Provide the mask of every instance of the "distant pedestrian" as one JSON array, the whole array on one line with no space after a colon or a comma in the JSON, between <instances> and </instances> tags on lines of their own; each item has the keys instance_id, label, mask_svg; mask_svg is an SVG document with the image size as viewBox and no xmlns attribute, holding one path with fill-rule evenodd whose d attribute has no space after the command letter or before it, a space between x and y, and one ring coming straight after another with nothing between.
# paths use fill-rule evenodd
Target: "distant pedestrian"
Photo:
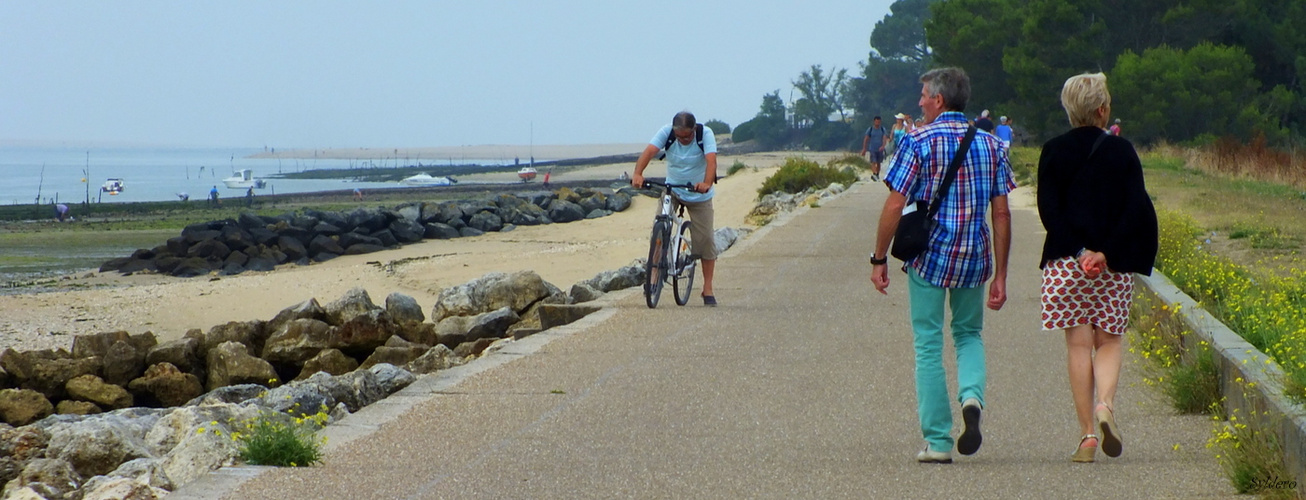
<instances>
[{"instance_id":1,"label":"distant pedestrian","mask_svg":"<svg viewBox=\"0 0 1306 500\"><path fill-rule=\"evenodd\" d=\"M1060 98L1073 129L1045 143L1039 159L1037 197L1039 214L1046 231L1040 266L1042 270L1042 330L1064 330L1067 347L1067 368L1081 436L1071 461L1093 463L1098 445L1108 457L1118 457L1122 452L1122 440L1114 419L1115 398L1122 358L1122 338L1127 326L1134 285L1133 272L1150 276L1158 248L1158 227L1154 207L1145 188L1141 163L1131 142L1104 132L1110 113L1110 98L1103 73L1076 75L1065 82Z\"/></svg>"},{"instance_id":2,"label":"distant pedestrian","mask_svg":"<svg viewBox=\"0 0 1306 500\"><path fill-rule=\"evenodd\" d=\"M977 128L993 134L995 126L990 117L990 110L984 109L974 123Z\"/></svg>"},{"instance_id":3,"label":"distant pedestrian","mask_svg":"<svg viewBox=\"0 0 1306 500\"><path fill-rule=\"evenodd\" d=\"M56 218L59 222L63 222L69 218L68 215L70 211L69 207L65 204L60 203L55 206Z\"/></svg>"},{"instance_id":4,"label":"distant pedestrian","mask_svg":"<svg viewBox=\"0 0 1306 500\"><path fill-rule=\"evenodd\" d=\"M885 158L885 149L889 140L889 134L882 124L882 120L880 116L874 116L872 124L865 133L861 150L860 155L865 156L869 153L869 160L872 172L872 181L878 182L882 164Z\"/></svg>"},{"instance_id":5,"label":"distant pedestrian","mask_svg":"<svg viewBox=\"0 0 1306 500\"><path fill-rule=\"evenodd\" d=\"M1119 118L1115 119L1113 124L1109 127L1108 132L1110 135L1117 136L1121 136L1121 129L1120 125L1121 121Z\"/></svg>"},{"instance_id":6,"label":"distant pedestrian","mask_svg":"<svg viewBox=\"0 0 1306 500\"><path fill-rule=\"evenodd\" d=\"M1010 148L1012 141L1012 130L1007 117L1003 116L999 118L999 123L995 129L995 134Z\"/></svg>"},{"instance_id":7,"label":"distant pedestrian","mask_svg":"<svg viewBox=\"0 0 1306 500\"><path fill-rule=\"evenodd\" d=\"M248 188L246 195L246 199L247 207L252 207L254 199L254 189L252 186Z\"/></svg>"},{"instance_id":8,"label":"distant pedestrian","mask_svg":"<svg viewBox=\"0 0 1306 500\"><path fill-rule=\"evenodd\" d=\"M177 193L177 196L181 202L188 202L189 198L189 194L184 191L182 192Z\"/></svg>"},{"instance_id":9,"label":"distant pedestrian","mask_svg":"<svg viewBox=\"0 0 1306 500\"><path fill-rule=\"evenodd\" d=\"M355 188L353 191L353 197L354 201L359 202L363 202L363 194L360 188Z\"/></svg>"},{"instance_id":10,"label":"distant pedestrian","mask_svg":"<svg viewBox=\"0 0 1306 500\"><path fill-rule=\"evenodd\" d=\"M1011 237L1011 216L1007 195L1015 186L1007 151L994 136L969 127L963 112L970 94L969 78L960 68L939 68L921 75L920 105L928 124L905 135L884 179L891 190L880 215L875 246L870 258L872 282L876 290L885 295L889 286L888 251L908 201L930 200L944 179L955 156L960 163L954 180L940 204L924 252L904 262L902 270L906 273L910 323L914 335L916 396L920 429L926 444L915 460L925 463L951 463L954 440L952 436L953 421L947 378L943 363L945 306L951 310L951 333L956 355L958 395L965 429L955 441L957 451L964 456L976 453L981 445L980 421L985 402L986 373L984 340L981 336L985 306L997 312L1007 301L1007 269ZM960 146L966 136L973 136L973 142L964 151ZM991 211L992 232L987 222ZM983 285L990 281L986 295Z\"/></svg>"},{"instance_id":11,"label":"distant pedestrian","mask_svg":"<svg viewBox=\"0 0 1306 500\"><path fill-rule=\"evenodd\" d=\"M546 171L546 172L543 179L543 187L547 188L549 186L551 170L550 171Z\"/></svg>"},{"instance_id":12,"label":"distant pedestrian","mask_svg":"<svg viewBox=\"0 0 1306 500\"><path fill-rule=\"evenodd\" d=\"M215 184L210 191L209 198L210 206L215 207L220 207L221 203L219 199L219 194L218 190Z\"/></svg>"}]
</instances>

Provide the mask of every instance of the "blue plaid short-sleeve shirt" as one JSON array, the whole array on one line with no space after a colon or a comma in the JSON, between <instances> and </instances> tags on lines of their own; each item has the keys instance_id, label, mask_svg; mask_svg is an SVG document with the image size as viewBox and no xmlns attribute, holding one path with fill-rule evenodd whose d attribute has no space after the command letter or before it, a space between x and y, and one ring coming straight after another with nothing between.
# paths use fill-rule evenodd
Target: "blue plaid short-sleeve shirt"
<instances>
[{"instance_id":1,"label":"blue plaid short-sleeve shirt","mask_svg":"<svg viewBox=\"0 0 1306 500\"><path fill-rule=\"evenodd\" d=\"M1007 146L995 136L982 130L977 132L955 180L943 201L936 217L938 223L931 233L929 248L920 256L904 265L912 267L929 283L943 288L968 288L981 285L992 276L991 238L987 220L987 212L992 198L1006 195L1016 187L1009 159ZM961 112L944 112L929 125L915 129L904 136L885 176L885 181L892 190L904 194L910 202L930 199L945 175L948 166L959 147L968 125Z\"/></svg>"}]
</instances>

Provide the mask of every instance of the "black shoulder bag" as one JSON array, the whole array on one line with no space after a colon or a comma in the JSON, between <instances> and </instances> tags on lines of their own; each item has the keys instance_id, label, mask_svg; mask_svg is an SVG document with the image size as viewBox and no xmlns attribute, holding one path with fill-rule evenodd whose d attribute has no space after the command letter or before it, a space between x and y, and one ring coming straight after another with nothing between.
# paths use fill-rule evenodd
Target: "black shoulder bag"
<instances>
[{"instance_id":1,"label":"black shoulder bag","mask_svg":"<svg viewBox=\"0 0 1306 500\"><path fill-rule=\"evenodd\" d=\"M928 205L924 200L914 200L915 210L905 214L900 218L890 250L892 256L905 262L909 262L919 256L928 248L930 233L937 223L935 217L973 141L976 131L976 126L970 126L950 164L945 176Z\"/></svg>"}]
</instances>

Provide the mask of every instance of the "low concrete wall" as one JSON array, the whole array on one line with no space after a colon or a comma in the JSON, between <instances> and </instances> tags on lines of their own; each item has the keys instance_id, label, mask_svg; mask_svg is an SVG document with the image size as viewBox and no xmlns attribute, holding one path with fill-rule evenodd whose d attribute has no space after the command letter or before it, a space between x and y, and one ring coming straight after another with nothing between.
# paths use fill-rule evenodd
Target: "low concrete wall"
<instances>
[{"instance_id":1,"label":"low concrete wall","mask_svg":"<svg viewBox=\"0 0 1306 500\"><path fill-rule=\"evenodd\" d=\"M1266 354L1260 351L1227 327L1158 271L1154 271L1152 276L1137 275L1137 293L1144 293L1176 310L1176 317L1185 323L1190 333L1183 338L1185 360L1190 352L1196 352L1200 342L1207 341L1215 354L1222 395L1226 398L1224 405L1227 416L1237 409L1242 418L1253 418L1262 430L1275 432L1282 448L1284 463L1291 477L1282 479L1296 482L1298 495L1306 495L1306 409L1284 396L1284 371Z\"/></svg>"}]
</instances>

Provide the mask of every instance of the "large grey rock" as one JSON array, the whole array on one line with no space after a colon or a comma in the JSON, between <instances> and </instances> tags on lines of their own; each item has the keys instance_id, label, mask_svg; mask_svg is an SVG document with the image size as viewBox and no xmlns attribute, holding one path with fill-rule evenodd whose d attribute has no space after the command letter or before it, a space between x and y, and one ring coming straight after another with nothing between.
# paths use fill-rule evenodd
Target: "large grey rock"
<instances>
[{"instance_id":1,"label":"large grey rock","mask_svg":"<svg viewBox=\"0 0 1306 500\"><path fill-rule=\"evenodd\" d=\"M355 245L362 244L369 244L377 247L381 247L382 243L379 239L353 232L348 232L340 235L338 242L340 246L347 249Z\"/></svg>"},{"instance_id":2,"label":"large grey rock","mask_svg":"<svg viewBox=\"0 0 1306 500\"><path fill-rule=\"evenodd\" d=\"M340 345L337 328L316 319L295 319L286 324L269 338L261 355L263 359L278 365L298 367L324 350Z\"/></svg>"},{"instance_id":3,"label":"large grey rock","mask_svg":"<svg viewBox=\"0 0 1306 500\"><path fill-rule=\"evenodd\" d=\"M483 235L484 231L475 228L469 227L462 227L458 230L461 237L474 237Z\"/></svg>"},{"instance_id":4,"label":"large grey rock","mask_svg":"<svg viewBox=\"0 0 1306 500\"><path fill-rule=\"evenodd\" d=\"M529 305L553 293L557 289L546 282L534 271L527 270L510 274L492 273L464 284L442 290L434 307L431 316L432 321L438 322L449 316L466 316L492 311L506 306L516 312L524 311Z\"/></svg>"},{"instance_id":5,"label":"large grey rock","mask_svg":"<svg viewBox=\"0 0 1306 500\"><path fill-rule=\"evenodd\" d=\"M94 403L86 401L68 400L64 400L58 402L55 406L55 413L67 415L90 415L102 413L103 409Z\"/></svg>"},{"instance_id":6,"label":"large grey rock","mask_svg":"<svg viewBox=\"0 0 1306 500\"><path fill-rule=\"evenodd\" d=\"M387 345L376 348L368 358L358 367L362 369L368 369L381 364L386 364L400 366L404 366L418 358L431 348L430 347L418 344L414 344L401 341L409 345L399 346L391 346ZM400 339L396 335L392 340Z\"/></svg>"},{"instance_id":7,"label":"large grey rock","mask_svg":"<svg viewBox=\"0 0 1306 500\"><path fill-rule=\"evenodd\" d=\"M387 363L383 363L370 367L367 371L372 373L381 389L387 396L396 392L408 386L416 380L415 375L403 369Z\"/></svg>"},{"instance_id":8,"label":"large grey rock","mask_svg":"<svg viewBox=\"0 0 1306 500\"><path fill-rule=\"evenodd\" d=\"M428 239L450 239L457 238L461 236L458 229L446 224L438 222L429 222L424 225L424 237Z\"/></svg>"},{"instance_id":9,"label":"large grey rock","mask_svg":"<svg viewBox=\"0 0 1306 500\"><path fill-rule=\"evenodd\" d=\"M120 341L114 343L108 350L103 358L103 366L101 372L105 381L111 384L124 385L144 372L145 360L148 349L139 350L127 342Z\"/></svg>"},{"instance_id":10,"label":"large grey rock","mask_svg":"<svg viewBox=\"0 0 1306 500\"><path fill-rule=\"evenodd\" d=\"M113 345L118 342L126 342L135 349L146 352L158 344L156 336L151 332L147 332L137 335L132 335L125 331L117 331L86 335L79 335L73 338L72 356L76 358L105 357Z\"/></svg>"},{"instance_id":11,"label":"large grey rock","mask_svg":"<svg viewBox=\"0 0 1306 500\"><path fill-rule=\"evenodd\" d=\"M259 408L253 405L219 404L200 406L190 406L176 409L157 421L145 435L145 443L162 459L159 468L172 484L180 485L188 483L211 471L224 466L234 465L239 455L239 443L230 437L233 430L244 427L245 423L259 417Z\"/></svg>"},{"instance_id":12,"label":"large grey rock","mask_svg":"<svg viewBox=\"0 0 1306 500\"><path fill-rule=\"evenodd\" d=\"M349 355L361 358L365 357L373 350L382 345L400 330L388 313L383 309L375 309L354 317L336 327L336 334L339 342L331 346L339 349Z\"/></svg>"},{"instance_id":13,"label":"large grey rock","mask_svg":"<svg viewBox=\"0 0 1306 500\"><path fill-rule=\"evenodd\" d=\"M563 223L581 220L585 217L586 213L582 207L575 203L559 199L552 202L548 208L547 215L550 220L557 223Z\"/></svg>"},{"instance_id":14,"label":"large grey rock","mask_svg":"<svg viewBox=\"0 0 1306 500\"><path fill-rule=\"evenodd\" d=\"M483 338L497 338L504 337L509 327L521 319L510 307L503 307L493 311L472 316L459 316L449 317L437 324L437 335L440 342L447 345L451 343L456 345L463 342L474 341Z\"/></svg>"},{"instance_id":15,"label":"large grey rock","mask_svg":"<svg viewBox=\"0 0 1306 500\"><path fill-rule=\"evenodd\" d=\"M585 217L587 219L595 219L605 217L613 213L604 209L596 209L587 213Z\"/></svg>"},{"instance_id":16,"label":"large grey rock","mask_svg":"<svg viewBox=\"0 0 1306 500\"><path fill-rule=\"evenodd\" d=\"M280 251L286 255L288 261L297 261L309 256L308 250L303 243L299 239L283 235L277 239L276 245Z\"/></svg>"},{"instance_id":17,"label":"large grey rock","mask_svg":"<svg viewBox=\"0 0 1306 500\"><path fill-rule=\"evenodd\" d=\"M605 208L610 211L615 212L621 212L629 208L632 203L632 199L630 195L624 192L617 192L607 197Z\"/></svg>"},{"instance_id":18,"label":"large grey rock","mask_svg":"<svg viewBox=\"0 0 1306 500\"><path fill-rule=\"evenodd\" d=\"M81 486L83 476L78 473L68 461L54 458L38 458L27 462L15 479L5 486L6 498L15 498L16 490L20 488L38 485L45 485L61 496L76 490Z\"/></svg>"},{"instance_id":19,"label":"large grey rock","mask_svg":"<svg viewBox=\"0 0 1306 500\"><path fill-rule=\"evenodd\" d=\"M50 401L40 392L26 389L5 389L0 391L0 420L15 427L27 425L53 413L54 408Z\"/></svg>"},{"instance_id":20,"label":"large grey rock","mask_svg":"<svg viewBox=\"0 0 1306 500\"><path fill-rule=\"evenodd\" d=\"M152 426L158 419L153 419L146 425L126 421L122 418L113 418L111 413L73 423L57 423L50 427L50 441L46 453L48 458L60 458L69 462L77 473L84 477L106 474L128 460L151 457L150 452L144 442L145 428Z\"/></svg>"},{"instance_id":21,"label":"large grey rock","mask_svg":"<svg viewBox=\"0 0 1306 500\"><path fill-rule=\"evenodd\" d=\"M264 326L271 335L283 328L285 324L297 319L312 319L326 322L327 316L326 312L314 297L289 308L281 311L271 320Z\"/></svg>"},{"instance_id":22,"label":"large grey rock","mask_svg":"<svg viewBox=\"0 0 1306 500\"><path fill-rule=\"evenodd\" d=\"M91 402L102 408L117 409L131 407L134 401L130 393L121 386L107 383L99 377L87 374L72 378L66 385L68 396L75 400Z\"/></svg>"},{"instance_id":23,"label":"large grey rock","mask_svg":"<svg viewBox=\"0 0 1306 500\"><path fill-rule=\"evenodd\" d=\"M258 397L268 390L266 386L257 384L242 384L218 388L210 391L188 402L183 406L208 406L220 404L233 404L242 403Z\"/></svg>"},{"instance_id":24,"label":"large grey rock","mask_svg":"<svg viewBox=\"0 0 1306 500\"><path fill-rule=\"evenodd\" d=\"M116 478L109 478L105 481L97 483L93 489L88 488L81 500L160 500L167 496L169 491L154 487L138 480L118 477Z\"/></svg>"},{"instance_id":25,"label":"large grey rock","mask_svg":"<svg viewBox=\"0 0 1306 500\"><path fill-rule=\"evenodd\" d=\"M340 298L325 305L324 309L326 316L326 320L330 325L338 326L355 317L380 309L372 300L365 288L355 287L349 290Z\"/></svg>"},{"instance_id":26,"label":"large grey rock","mask_svg":"<svg viewBox=\"0 0 1306 500\"><path fill-rule=\"evenodd\" d=\"M542 329L547 329L563 325L569 324L578 320L601 309L599 306L583 304L542 304L538 309Z\"/></svg>"},{"instance_id":27,"label":"large grey rock","mask_svg":"<svg viewBox=\"0 0 1306 500\"><path fill-rule=\"evenodd\" d=\"M7 348L0 356L0 368L7 372L18 387L37 391L50 399L62 399L65 393L64 388L68 380L81 375L99 373L102 366L101 358L95 357L74 359L65 351L30 351L21 353Z\"/></svg>"},{"instance_id":28,"label":"large grey rock","mask_svg":"<svg viewBox=\"0 0 1306 500\"><path fill-rule=\"evenodd\" d=\"M308 248L309 254L314 256L325 253L329 253L337 255L341 255L345 253L345 248L341 247L335 239L325 235L318 235L310 241Z\"/></svg>"},{"instance_id":29,"label":"large grey rock","mask_svg":"<svg viewBox=\"0 0 1306 500\"><path fill-rule=\"evenodd\" d=\"M244 346L249 354L255 354L261 351L268 335L263 321L234 322L234 321L212 327L204 336L198 355L207 358L208 352L216 346L228 342L235 342Z\"/></svg>"},{"instance_id":30,"label":"large grey rock","mask_svg":"<svg viewBox=\"0 0 1306 500\"><path fill-rule=\"evenodd\" d=\"M568 303L581 303L593 301L603 295L604 293L584 283L575 283L568 292Z\"/></svg>"},{"instance_id":31,"label":"large grey rock","mask_svg":"<svg viewBox=\"0 0 1306 500\"><path fill-rule=\"evenodd\" d=\"M498 215L487 211L483 211L475 214L467 220L468 227L474 228L486 232L498 232L503 226L503 222Z\"/></svg>"},{"instance_id":32,"label":"large grey rock","mask_svg":"<svg viewBox=\"0 0 1306 500\"><path fill-rule=\"evenodd\" d=\"M389 226L389 230L398 242L407 244L421 241L424 236L425 229L417 220L402 218L392 222Z\"/></svg>"},{"instance_id":33,"label":"large grey rock","mask_svg":"<svg viewBox=\"0 0 1306 500\"><path fill-rule=\"evenodd\" d=\"M396 323L401 324L412 322L420 323L425 321L425 315L415 298L396 292L387 295L385 303L385 309Z\"/></svg>"},{"instance_id":34,"label":"large grey rock","mask_svg":"<svg viewBox=\"0 0 1306 500\"><path fill-rule=\"evenodd\" d=\"M203 374L203 367L198 354L201 341L194 338L181 338L162 343L149 350L146 356L145 362L148 367L161 363L167 363L181 371L198 375Z\"/></svg>"},{"instance_id":35,"label":"large grey rock","mask_svg":"<svg viewBox=\"0 0 1306 500\"><path fill-rule=\"evenodd\" d=\"M203 394L203 385L197 375L182 372L175 366L166 362L161 362L150 366L141 377L131 381L127 386L133 393L145 395L150 399L165 407L179 406Z\"/></svg>"},{"instance_id":36,"label":"large grey rock","mask_svg":"<svg viewBox=\"0 0 1306 500\"><path fill-rule=\"evenodd\" d=\"M243 384L257 384L271 386L280 378L270 363L264 360L250 355L244 345L236 342L224 342L209 351L207 359L208 371L208 381L207 388L211 390L225 386Z\"/></svg>"},{"instance_id":37,"label":"large grey rock","mask_svg":"<svg viewBox=\"0 0 1306 500\"><path fill-rule=\"evenodd\" d=\"M177 488L166 476L162 469L162 460L157 458L140 458L125 462L106 476L100 476L109 479L125 478L135 480L150 486L171 490ZM94 485L88 480L84 486L85 491L93 491L98 485Z\"/></svg>"},{"instance_id":38,"label":"large grey rock","mask_svg":"<svg viewBox=\"0 0 1306 500\"><path fill-rule=\"evenodd\" d=\"M300 374L295 380L304 380L319 372L324 372L330 375L341 375L353 371L359 367L359 362L337 349L324 349L304 363Z\"/></svg>"},{"instance_id":39,"label":"large grey rock","mask_svg":"<svg viewBox=\"0 0 1306 500\"><path fill-rule=\"evenodd\" d=\"M451 349L444 345L438 345L428 350L418 358L408 363L406 369L415 374L426 374L445 369L461 364L461 359L456 357Z\"/></svg>"},{"instance_id":40,"label":"large grey rock","mask_svg":"<svg viewBox=\"0 0 1306 500\"><path fill-rule=\"evenodd\" d=\"M714 243L718 252L724 252L734 245L740 238L740 233L736 228L730 227L722 227L716 229L714 233Z\"/></svg>"},{"instance_id":41,"label":"large grey rock","mask_svg":"<svg viewBox=\"0 0 1306 500\"><path fill-rule=\"evenodd\" d=\"M630 265L614 270L604 271L594 277L581 283L591 287L602 292L609 292L642 285L644 278L644 270L642 265Z\"/></svg>"}]
</instances>

